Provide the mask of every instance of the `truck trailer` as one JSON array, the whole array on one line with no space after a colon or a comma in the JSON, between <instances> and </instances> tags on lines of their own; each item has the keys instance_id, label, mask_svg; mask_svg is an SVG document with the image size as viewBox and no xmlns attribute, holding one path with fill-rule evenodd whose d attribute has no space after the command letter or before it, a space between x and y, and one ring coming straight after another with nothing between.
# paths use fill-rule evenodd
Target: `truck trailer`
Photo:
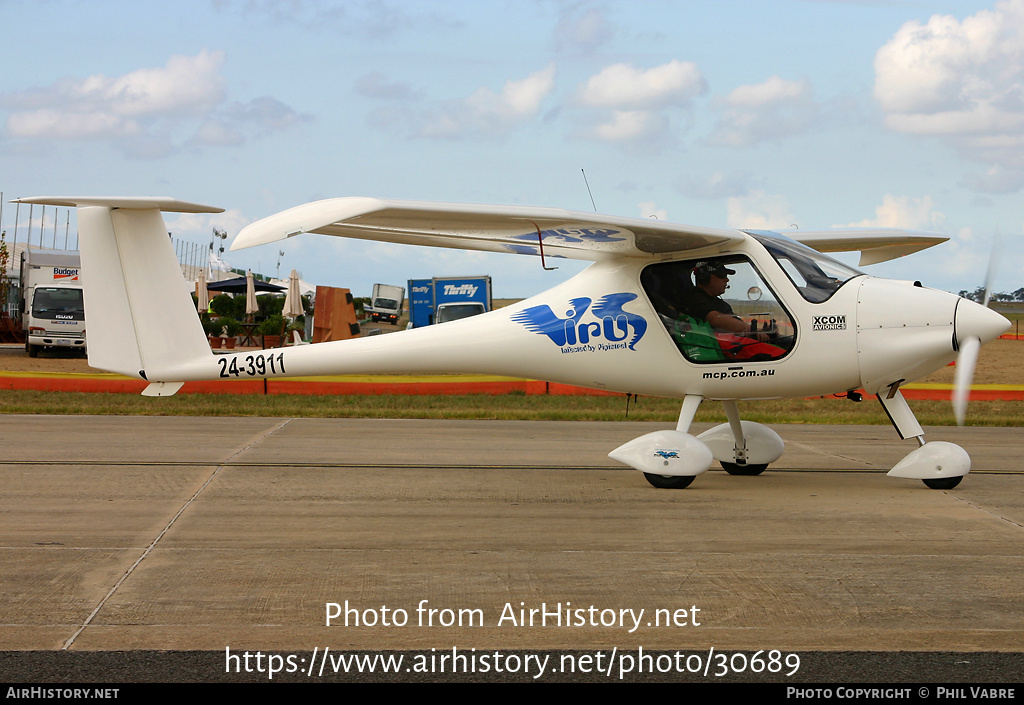
<instances>
[{"instance_id":1,"label":"truck trailer","mask_svg":"<svg viewBox=\"0 0 1024 705\"><path fill-rule=\"evenodd\" d=\"M30 357L36 357L43 348L71 348L86 352L86 327L81 272L81 261L78 251L67 251L36 249L27 249L22 252L20 275L21 287L19 299L26 351Z\"/></svg>"},{"instance_id":2,"label":"truck trailer","mask_svg":"<svg viewBox=\"0 0 1024 705\"><path fill-rule=\"evenodd\" d=\"M429 279L408 280L409 289L410 327L415 328L460 319L492 310L492 296L491 277L487 275L467 277L436 277Z\"/></svg>"}]
</instances>

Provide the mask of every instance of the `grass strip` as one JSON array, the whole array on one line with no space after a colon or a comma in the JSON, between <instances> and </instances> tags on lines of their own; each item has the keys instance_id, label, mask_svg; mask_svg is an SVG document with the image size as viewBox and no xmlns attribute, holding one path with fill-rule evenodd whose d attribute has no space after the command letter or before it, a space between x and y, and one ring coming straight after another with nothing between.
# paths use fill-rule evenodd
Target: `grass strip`
<instances>
[{"instance_id":1,"label":"grass strip","mask_svg":"<svg viewBox=\"0 0 1024 705\"><path fill-rule=\"evenodd\" d=\"M212 394L180 395L164 398L147 398L132 394L115 394L5 390L0 397L0 413L23 414L215 416L254 416L265 417L474 419L674 422L678 418L680 400L644 396L627 404L625 397L551 396L521 394L420 396L416 395L343 396L291 395L218 395ZM742 418L762 423L850 424L888 425L888 419L873 397L857 404L837 397L752 401L739 402ZM968 412L968 426L1020 426L1024 420L1024 401L971 402ZM923 426L955 426L950 402L920 400L910 403ZM696 422L721 423L727 421L720 403L702 403Z\"/></svg>"}]
</instances>

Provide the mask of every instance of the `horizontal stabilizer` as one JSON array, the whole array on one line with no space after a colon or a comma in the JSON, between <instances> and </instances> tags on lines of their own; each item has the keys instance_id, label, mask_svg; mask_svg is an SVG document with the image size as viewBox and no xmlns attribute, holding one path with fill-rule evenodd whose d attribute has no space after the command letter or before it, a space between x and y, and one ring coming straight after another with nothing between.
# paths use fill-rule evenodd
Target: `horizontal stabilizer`
<instances>
[{"instance_id":1,"label":"horizontal stabilizer","mask_svg":"<svg viewBox=\"0 0 1024 705\"><path fill-rule=\"evenodd\" d=\"M62 207L78 207L97 206L115 209L142 210L156 210L166 212L195 213L221 213L224 209L187 202L165 197L32 197L16 199L10 202L43 205L50 205Z\"/></svg>"}]
</instances>

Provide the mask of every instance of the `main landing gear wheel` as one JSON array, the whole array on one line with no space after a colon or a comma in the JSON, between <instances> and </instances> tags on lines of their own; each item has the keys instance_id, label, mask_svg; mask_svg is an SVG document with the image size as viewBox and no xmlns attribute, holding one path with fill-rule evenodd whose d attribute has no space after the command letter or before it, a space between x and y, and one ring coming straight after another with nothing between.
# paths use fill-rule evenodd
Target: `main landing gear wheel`
<instances>
[{"instance_id":1,"label":"main landing gear wheel","mask_svg":"<svg viewBox=\"0 0 1024 705\"><path fill-rule=\"evenodd\" d=\"M937 490L947 490L955 488L960 483L963 478L962 476L956 476L954 477L935 479L926 479L922 480L927 487Z\"/></svg>"},{"instance_id":2,"label":"main landing gear wheel","mask_svg":"<svg viewBox=\"0 0 1024 705\"><path fill-rule=\"evenodd\" d=\"M742 465L735 463L720 461L722 468L731 475L746 476L753 476L760 475L768 466L768 464L748 464Z\"/></svg>"},{"instance_id":3,"label":"main landing gear wheel","mask_svg":"<svg viewBox=\"0 0 1024 705\"><path fill-rule=\"evenodd\" d=\"M644 475L648 482L656 488L677 489L683 489L689 486L695 478L695 476L667 476L644 472Z\"/></svg>"}]
</instances>

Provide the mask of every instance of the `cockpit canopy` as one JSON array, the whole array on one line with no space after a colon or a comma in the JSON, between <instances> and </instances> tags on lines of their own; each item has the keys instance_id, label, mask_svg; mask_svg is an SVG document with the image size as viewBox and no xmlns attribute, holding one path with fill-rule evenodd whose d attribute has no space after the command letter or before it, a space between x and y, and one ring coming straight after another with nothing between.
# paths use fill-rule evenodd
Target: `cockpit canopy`
<instances>
[{"instance_id":1,"label":"cockpit canopy","mask_svg":"<svg viewBox=\"0 0 1024 705\"><path fill-rule=\"evenodd\" d=\"M753 231L746 231L756 240L763 245L785 272L803 298L812 303L820 303L826 301L846 282L864 273L835 260L802 244L778 234Z\"/></svg>"}]
</instances>

